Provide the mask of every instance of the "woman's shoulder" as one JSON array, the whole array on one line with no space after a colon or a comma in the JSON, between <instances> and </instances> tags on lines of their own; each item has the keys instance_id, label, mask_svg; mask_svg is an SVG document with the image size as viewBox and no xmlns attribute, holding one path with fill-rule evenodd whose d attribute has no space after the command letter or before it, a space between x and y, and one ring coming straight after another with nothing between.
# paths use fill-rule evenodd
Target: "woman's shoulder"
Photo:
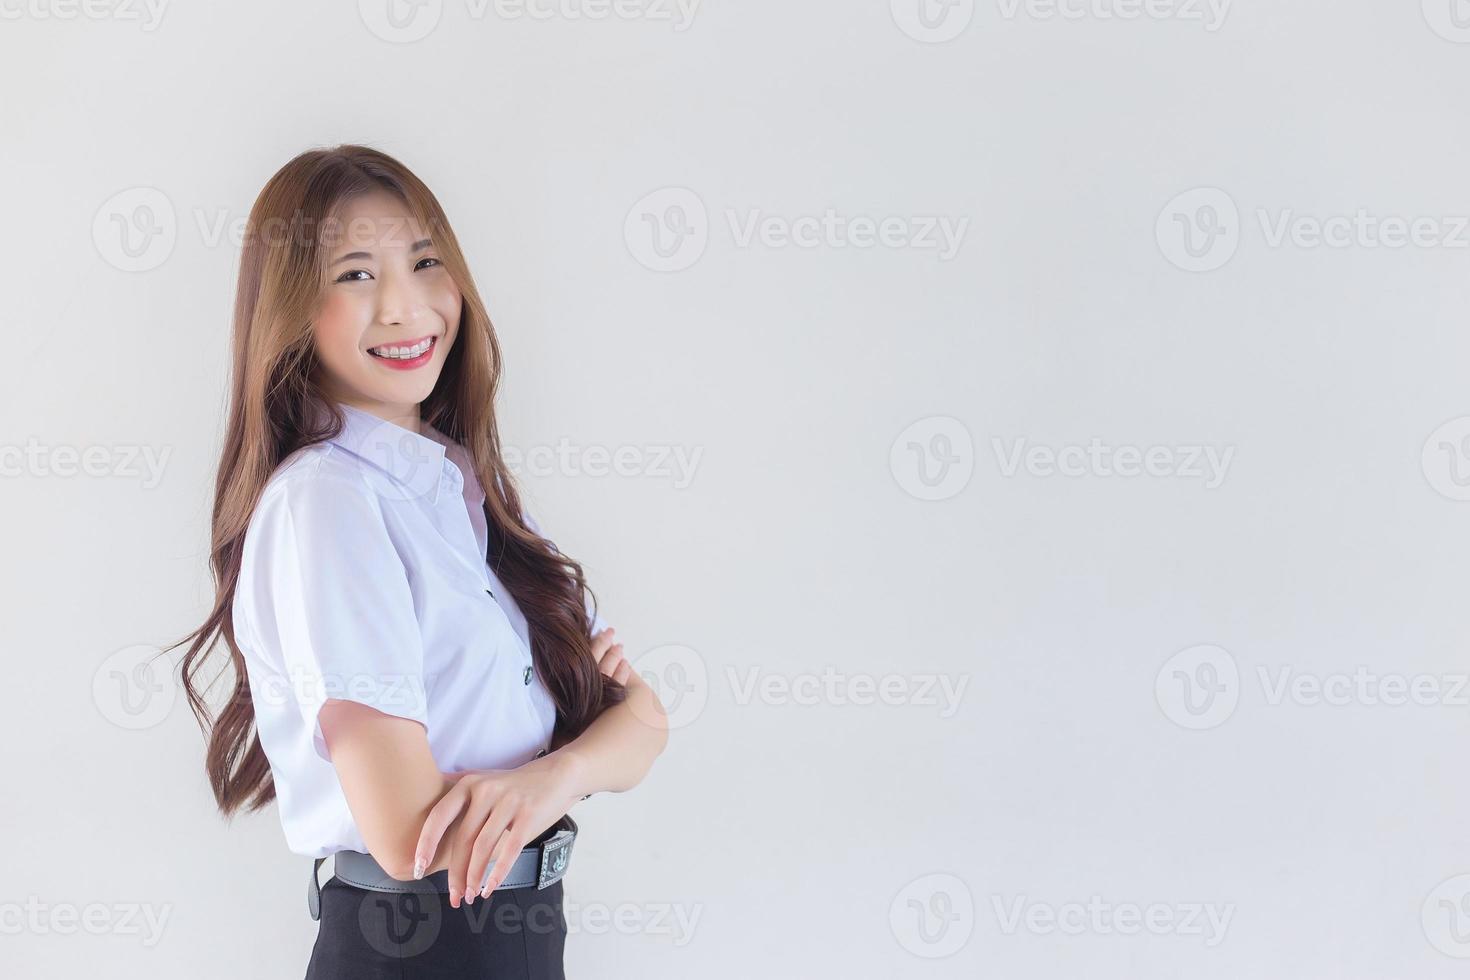
<instances>
[{"instance_id":1,"label":"woman's shoulder","mask_svg":"<svg viewBox=\"0 0 1470 980\"><path fill-rule=\"evenodd\" d=\"M296 450L281 461L266 482L251 519L247 536L256 537L290 522L298 533L304 520L310 528L328 528L347 532L366 530L368 526L381 524L383 517L380 496L372 473L359 460L330 443L317 443Z\"/></svg>"},{"instance_id":2,"label":"woman's shoulder","mask_svg":"<svg viewBox=\"0 0 1470 980\"><path fill-rule=\"evenodd\" d=\"M262 502L271 497L286 497L302 501L348 493L368 499L377 496L370 472L359 460L329 442L319 442L301 448L291 453L279 463L267 481L261 496Z\"/></svg>"},{"instance_id":3,"label":"woman's shoulder","mask_svg":"<svg viewBox=\"0 0 1470 980\"><path fill-rule=\"evenodd\" d=\"M269 593L284 582L298 582L304 574L365 575L374 572L361 561L364 554L387 554L393 548L381 501L363 467L331 444L313 444L287 455L271 474L250 516L243 540L236 600L242 615L249 611L246 602L253 598L262 607L269 605Z\"/></svg>"}]
</instances>

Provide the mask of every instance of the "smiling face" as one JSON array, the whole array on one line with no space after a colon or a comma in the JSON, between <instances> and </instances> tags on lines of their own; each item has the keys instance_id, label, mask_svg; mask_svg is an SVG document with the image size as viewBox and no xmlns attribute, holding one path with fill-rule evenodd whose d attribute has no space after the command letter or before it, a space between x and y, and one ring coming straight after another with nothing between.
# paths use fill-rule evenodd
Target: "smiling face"
<instances>
[{"instance_id":1,"label":"smiling face","mask_svg":"<svg viewBox=\"0 0 1470 980\"><path fill-rule=\"evenodd\" d=\"M419 405L433 390L458 331L462 303L460 290L438 258L430 234L415 220L402 200L384 191L375 191L348 200L340 210L327 253L321 300L311 328L323 374L322 385L328 397L400 424L417 424Z\"/></svg>"}]
</instances>

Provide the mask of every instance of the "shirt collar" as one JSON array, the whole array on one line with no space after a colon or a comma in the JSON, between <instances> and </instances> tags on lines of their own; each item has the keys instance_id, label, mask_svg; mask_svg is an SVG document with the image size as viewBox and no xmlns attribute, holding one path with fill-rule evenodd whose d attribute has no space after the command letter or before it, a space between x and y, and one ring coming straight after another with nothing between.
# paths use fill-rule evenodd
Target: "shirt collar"
<instances>
[{"instance_id":1,"label":"shirt collar","mask_svg":"<svg viewBox=\"0 0 1470 980\"><path fill-rule=\"evenodd\" d=\"M458 493L463 487L463 478L457 466L448 460L448 450L454 443L426 422L423 435L344 403L337 402L336 406L345 419L341 432L330 440L367 465L366 475L385 474L392 478L389 496L426 499L432 504L438 504L440 490L447 484Z\"/></svg>"}]
</instances>

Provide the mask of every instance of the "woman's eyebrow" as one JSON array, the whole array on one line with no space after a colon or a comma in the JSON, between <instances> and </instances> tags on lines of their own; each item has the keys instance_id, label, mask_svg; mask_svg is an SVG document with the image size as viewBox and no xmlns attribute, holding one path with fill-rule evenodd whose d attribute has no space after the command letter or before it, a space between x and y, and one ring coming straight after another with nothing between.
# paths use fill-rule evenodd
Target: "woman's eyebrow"
<instances>
[{"instance_id":1,"label":"woman's eyebrow","mask_svg":"<svg viewBox=\"0 0 1470 980\"><path fill-rule=\"evenodd\" d=\"M345 254L332 261L330 265L334 266L344 261L362 259L370 260L374 257L371 252L357 251ZM411 247L411 252L420 252L432 246L432 240L427 238L415 242Z\"/></svg>"}]
</instances>

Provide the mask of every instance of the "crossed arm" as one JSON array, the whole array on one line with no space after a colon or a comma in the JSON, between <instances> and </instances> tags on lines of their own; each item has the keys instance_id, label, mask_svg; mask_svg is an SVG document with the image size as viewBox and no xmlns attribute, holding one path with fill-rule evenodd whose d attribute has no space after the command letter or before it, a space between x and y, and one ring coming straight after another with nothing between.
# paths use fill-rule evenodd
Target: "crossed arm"
<instances>
[{"instance_id":1,"label":"crossed arm","mask_svg":"<svg viewBox=\"0 0 1470 980\"><path fill-rule=\"evenodd\" d=\"M328 699L319 716L323 735L351 813L370 853L391 876L402 881L448 868L451 905L489 894L503 878L516 854L589 792L622 792L639 784L667 743L667 720L656 694L625 662L609 628L593 636L593 652L603 673L625 684L628 698L604 711L576 740L515 770L442 773L433 759L424 727L418 722L389 715L353 701ZM489 877L484 876L492 859L496 860Z\"/></svg>"}]
</instances>

